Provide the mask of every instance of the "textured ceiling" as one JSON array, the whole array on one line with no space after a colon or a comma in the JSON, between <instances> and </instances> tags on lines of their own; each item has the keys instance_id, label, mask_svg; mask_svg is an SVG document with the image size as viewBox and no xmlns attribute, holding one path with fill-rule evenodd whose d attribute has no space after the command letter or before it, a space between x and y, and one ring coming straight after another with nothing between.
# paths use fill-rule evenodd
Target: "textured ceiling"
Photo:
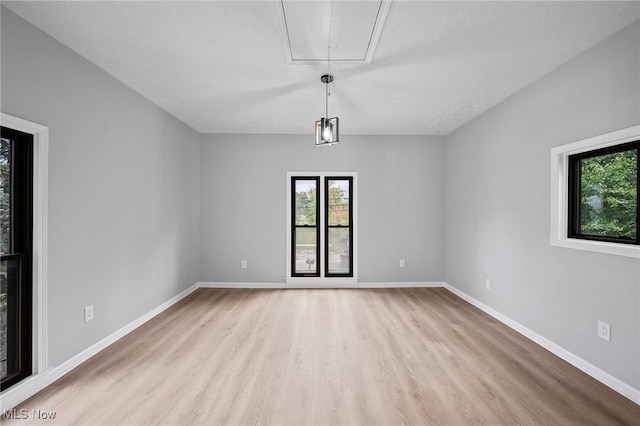
<instances>
[{"instance_id":1,"label":"textured ceiling","mask_svg":"<svg viewBox=\"0 0 640 426\"><path fill-rule=\"evenodd\" d=\"M324 115L324 87L319 77L327 71L327 64L287 64L284 56L278 2L225 2L221 1L137 2L3 2L3 5L99 66L150 100L198 131L222 133L285 133L312 134L314 121ZM372 63L330 65L335 77L329 107L330 116L340 116L341 134L447 134L577 55L640 17L640 2L409 2L396 0L392 2Z\"/></svg>"}]
</instances>

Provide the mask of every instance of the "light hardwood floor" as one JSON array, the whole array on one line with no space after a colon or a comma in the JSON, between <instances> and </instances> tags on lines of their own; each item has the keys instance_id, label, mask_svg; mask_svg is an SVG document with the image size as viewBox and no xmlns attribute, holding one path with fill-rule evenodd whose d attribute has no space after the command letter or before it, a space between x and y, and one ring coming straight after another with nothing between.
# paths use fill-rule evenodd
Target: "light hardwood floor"
<instances>
[{"instance_id":1,"label":"light hardwood floor","mask_svg":"<svg viewBox=\"0 0 640 426\"><path fill-rule=\"evenodd\" d=\"M3 420L3 424L181 424L323 424L439 424L454 425L571 424L582 425L639 424L640 407L442 288L407 288L401 289L287 290L200 289L97 355L17 408L31 411L35 409L57 412L54 421Z\"/></svg>"}]
</instances>

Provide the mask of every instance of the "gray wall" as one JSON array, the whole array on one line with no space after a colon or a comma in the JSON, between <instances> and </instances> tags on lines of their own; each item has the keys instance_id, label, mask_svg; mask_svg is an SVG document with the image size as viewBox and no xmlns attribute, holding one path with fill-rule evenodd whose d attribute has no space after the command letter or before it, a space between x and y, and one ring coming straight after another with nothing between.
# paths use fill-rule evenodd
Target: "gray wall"
<instances>
[{"instance_id":1,"label":"gray wall","mask_svg":"<svg viewBox=\"0 0 640 426\"><path fill-rule=\"evenodd\" d=\"M313 135L230 135L210 134L204 136L201 157L202 179L202 200L201 280L215 282L284 282L286 259L286 171L357 171L359 180L359 275L362 282L407 282L442 281L444 262L444 137L419 136L341 136L341 143L331 147L314 147ZM241 259L248 260L248 269L240 269ZM403 257L407 266L400 269L397 262Z\"/></svg>"},{"instance_id":2,"label":"gray wall","mask_svg":"<svg viewBox=\"0 0 640 426\"><path fill-rule=\"evenodd\" d=\"M640 385L640 260L629 258L550 246L550 148L638 124L640 117L639 57L640 47L640 26L636 22L543 78L448 136L446 143L446 281L456 287L637 389ZM611 343L596 337L597 319L611 323ZM484 290L485 278L491 278L491 291Z\"/></svg>"},{"instance_id":3,"label":"gray wall","mask_svg":"<svg viewBox=\"0 0 640 426\"><path fill-rule=\"evenodd\" d=\"M197 282L199 239L199 165L200 135L92 64L2 7L2 112L48 126L50 131L49 160L49 258L48 293L50 364L58 365ZM83 308L90 304L95 306L95 320L83 324Z\"/></svg>"}]
</instances>

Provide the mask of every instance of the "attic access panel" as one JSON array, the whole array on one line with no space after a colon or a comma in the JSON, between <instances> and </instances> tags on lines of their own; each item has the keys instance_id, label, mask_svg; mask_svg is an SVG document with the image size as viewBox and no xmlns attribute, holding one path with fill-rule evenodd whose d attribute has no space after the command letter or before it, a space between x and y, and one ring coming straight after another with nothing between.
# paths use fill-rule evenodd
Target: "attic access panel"
<instances>
[{"instance_id":1,"label":"attic access panel","mask_svg":"<svg viewBox=\"0 0 640 426\"><path fill-rule=\"evenodd\" d=\"M283 48L287 63L327 62L330 42L331 43L331 62L365 62L370 63L373 58L391 2L391 0L368 1L342 1L302 2L281 0L278 5L282 28Z\"/></svg>"}]
</instances>

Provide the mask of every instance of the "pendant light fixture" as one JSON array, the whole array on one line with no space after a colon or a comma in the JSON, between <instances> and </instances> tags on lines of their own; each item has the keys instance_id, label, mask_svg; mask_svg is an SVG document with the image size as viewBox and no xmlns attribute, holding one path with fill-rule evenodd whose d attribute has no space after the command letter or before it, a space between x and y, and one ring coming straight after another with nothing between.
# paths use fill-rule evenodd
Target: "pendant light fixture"
<instances>
[{"instance_id":1,"label":"pendant light fixture","mask_svg":"<svg viewBox=\"0 0 640 426\"><path fill-rule=\"evenodd\" d=\"M325 84L325 117L315 122L315 146L324 146L337 144L339 141L339 121L338 117L329 118L328 107L328 100L330 95L329 88L329 84L333 82L334 76L328 73L321 76L321 82ZM331 38L333 18L333 1L331 5L328 36L327 55L327 67L329 72L331 65Z\"/></svg>"},{"instance_id":2,"label":"pendant light fixture","mask_svg":"<svg viewBox=\"0 0 640 426\"><path fill-rule=\"evenodd\" d=\"M329 84L333 82L334 78L331 74L326 74L321 76L321 80L325 85L325 117L315 122L315 142L316 146L334 145L339 142L339 121L338 117L329 118L328 109L328 99L330 95L329 90Z\"/></svg>"}]
</instances>

